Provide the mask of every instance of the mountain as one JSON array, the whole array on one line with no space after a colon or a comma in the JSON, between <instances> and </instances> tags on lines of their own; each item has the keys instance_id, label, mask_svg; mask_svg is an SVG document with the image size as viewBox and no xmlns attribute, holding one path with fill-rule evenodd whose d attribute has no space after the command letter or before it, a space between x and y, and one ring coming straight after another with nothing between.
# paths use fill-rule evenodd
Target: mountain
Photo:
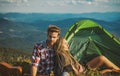
<instances>
[{"instance_id":1,"label":"mountain","mask_svg":"<svg viewBox=\"0 0 120 76\"><path fill-rule=\"evenodd\" d=\"M20 22L28 22L26 23L30 22L30 23L39 20L37 19L41 20L54 21L55 21L67 19L72 18L90 18L99 20L110 21L114 21L119 20L120 16L120 12L111 12L99 13L95 12L97 13L87 13L73 14L75 13L71 14L73 13L68 13L64 14L63 12L63 14L57 13L0 13L0 18L4 18L2 17L6 18Z\"/></svg>"},{"instance_id":2,"label":"mountain","mask_svg":"<svg viewBox=\"0 0 120 76\"><path fill-rule=\"evenodd\" d=\"M61 36L64 36L69 27L77 21L80 20L89 19L94 21L101 25L106 29L113 34L118 37L120 37L120 18L118 14L120 14L120 13L108 13L107 17L106 14L107 13L102 13L94 14L96 13L84 14L49 14L33 13L29 14L13 13L8 13L2 14L1 12L0 17L0 47L2 47L13 48L18 49L22 51L32 51L33 47L35 43L40 41L46 39L47 33L47 29L48 25L52 24L60 27L62 32L61 31ZM91 16L91 18L87 16L89 16L90 14ZM106 18L101 19L103 17L105 17ZM103 16L101 17L97 17L99 16ZM84 16L86 15L86 17ZM85 18L87 17L89 18ZM96 18L95 17L96 15Z\"/></svg>"},{"instance_id":3,"label":"mountain","mask_svg":"<svg viewBox=\"0 0 120 76\"><path fill-rule=\"evenodd\" d=\"M23 50L27 50L26 49L28 50L32 48L32 47L29 46L33 46L35 41L36 42L37 42L36 40L43 38L44 32L40 30L38 30L38 28L26 23L18 22L16 22L4 19L0 19L0 47L10 47L8 48L12 47Z\"/></svg>"}]
</instances>

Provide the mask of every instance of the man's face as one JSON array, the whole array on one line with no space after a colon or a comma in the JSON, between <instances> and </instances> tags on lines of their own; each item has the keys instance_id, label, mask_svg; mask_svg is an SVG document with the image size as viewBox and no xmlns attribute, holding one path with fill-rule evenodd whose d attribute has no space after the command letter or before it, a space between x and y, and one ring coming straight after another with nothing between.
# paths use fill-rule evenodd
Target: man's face
<instances>
[{"instance_id":1,"label":"man's face","mask_svg":"<svg viewBox=\"0 0 120 76\"><path fill-rule=\"evenodd\" d=\"M53 45L57 40L59 37L58 33L56 32L49 32L48 35L49 44Z\"/></svg>"}]
</instances>

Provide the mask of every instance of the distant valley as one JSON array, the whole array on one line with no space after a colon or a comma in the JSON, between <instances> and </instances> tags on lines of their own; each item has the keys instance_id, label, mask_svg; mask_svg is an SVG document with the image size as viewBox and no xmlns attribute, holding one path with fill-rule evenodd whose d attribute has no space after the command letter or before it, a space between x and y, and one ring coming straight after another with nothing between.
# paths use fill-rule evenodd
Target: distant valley
<instances>
[{"instance_id":1,"label":"distant valley","mask_svg":"<svg viewBox=\"0 0 120 76\"><path fill-rule=\"evenodd\" d=\"M64 36L66 32L69 28L72 25L77 21L79 20L88 19L92 20L96 22L102 26L106 29L111 33L113 34L118 38L120 38L120 13L100 13L80 14L45 14L33 13L29 14L17 13L7 13L5 14L1 13L0 16L0 47L13 48L18 49L24 51L32 51L33 47L35 43L40 41L46 39L47 31L46 33L48 25L52 24L55 25L59 26L61 28L62 32L61 36Z\"/></svg>"}]
</instances>

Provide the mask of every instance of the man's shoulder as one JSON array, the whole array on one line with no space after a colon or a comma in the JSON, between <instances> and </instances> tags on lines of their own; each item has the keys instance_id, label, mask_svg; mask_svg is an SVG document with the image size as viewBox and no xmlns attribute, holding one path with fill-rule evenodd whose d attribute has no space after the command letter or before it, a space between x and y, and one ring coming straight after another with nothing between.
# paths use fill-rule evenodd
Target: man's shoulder
<instances>
[{"instance_id":1,"label":"man's shoulder","mask_svg":"<svg viewBox=\"0 0 120 76\"><path fill-rule=\"evenodd\" d=\"M42 40L44 41L41 41L35 44L35 46L41 46L45 47L46 45L46 40Z\"/></svg>"},{"instance_id":2,"label":"man's shoulder","mask_svg":"<svg viewBox=\"0 0 120 76\"><path fill-rule=\"evenodd\" d=\"M46 44L46 40L43 40L38 43L36 44Z\"/></svg>"}]
</instances>

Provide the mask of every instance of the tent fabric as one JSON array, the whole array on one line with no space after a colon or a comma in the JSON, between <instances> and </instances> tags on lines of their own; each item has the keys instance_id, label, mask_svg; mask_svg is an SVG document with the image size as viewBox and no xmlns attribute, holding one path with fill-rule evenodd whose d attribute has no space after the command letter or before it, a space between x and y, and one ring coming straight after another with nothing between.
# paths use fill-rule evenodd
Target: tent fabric
<instances>
[{"instance_id":1,"label":"tent fabric","mask_svg":"<svg viewBox=\"0 0 120 76\"><path fill-rule=\"evenodd\" d=\"M120 41L119 41L110 33L102 27L102 26L95 22L91 20L80 20L82 21L78 21L73 24L68 30L65 35L65 37L68 42L70 46L70 51L73 56L82 64L84 65L87 62L96 56L100 55L104 55L105 56L115 64L120 67Z\"/></svg>"}]
</instances>

